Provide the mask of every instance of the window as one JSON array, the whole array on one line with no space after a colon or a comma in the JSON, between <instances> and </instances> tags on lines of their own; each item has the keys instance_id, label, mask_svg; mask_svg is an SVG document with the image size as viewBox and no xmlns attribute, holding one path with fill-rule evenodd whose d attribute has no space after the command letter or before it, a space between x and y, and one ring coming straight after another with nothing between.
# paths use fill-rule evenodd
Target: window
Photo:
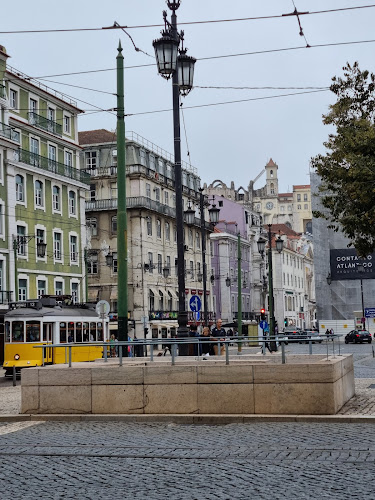
<instances>
[{"instance_id":1,"label":"window","mask_svg":"<svg viewBox=\"0 0 375 500\"><path fill-rule=\"evenodd\" d=\"M200 239L201 235L200 235L199 231L196 231L196 248L199 249L200 247Z\"/></svg>"},{"instance_id":2,"label":"window","mask_svg":"<svg viewBox=\"0 0 375 500\"><path fill-rule=\"evenodd\" d=\"M30 99L30 112L32 113L36 113L37 111L37 101L34 99Z\"/></svg>"},{"instance_id":3,"label":"window","mask_svg":"<svg viewBox=\"0 0 375 500\"><path fill-rule=\"evenodd\" d=\"M154 301L155 299L154 294L152 290L149 290L149 311L154 311Z\"/></svg>"},{"instance_id":4,"label":"window","mask_svg":"<svg viewBox=\"0 0 375 500\"><path fill-rule=\"evenodd\" d=\"M93 171L96 171L97 165L97 152L95 151L87 151L89 152L85 152L85 170L89 172L91 175L95 175Z\"/></svg>"},{"instance_id":5,"label":"window","mask_svg":"<svg viewBox=\"0 0 375 500\"><path fill-rule=\"evenodd\" d=\"M272 182L270 185L270 193L271 195L275 194L274 184Z\"/></svg>"},{"instance_id":6,"label":"window","mask_svg":"<svg viewBox=\"0 0 375 500\"><path fill-rule=\"evenodd\" d=\"M117 199L118 195L117 184L116 182L112 182L110 185L110 195L111 199Z\"/></svg>"},{"instance_id":7,"label":"window","mask_svg":"<svg viewBox=\"0 0 375 500\"><path fill-rule=\"evenodd\" d=\"M280 211L283 212L285 211L285 207L284 206L280 206Z\"/></svg>"},{"instance_id":8,"label":"window","mask_svg":"<svg viewBox=\"0 0 375 500\"><path fill-rule=\"evenodd\" d=\"M157 230L157 237L160 238L161 238L161 223L160 219L158 219L156 220Z\"/></svg>"},{"instance_id":9,"label":"window","mask_svg":"<svg viewBox=\"0 0 375 500\"><path fill-rule=\"evenodd\" d=\"M97 220L94 216L93 218L86 218L86 225L89 236L97 236Z\"/></svg>"},{"instance_id":10,"label":"window","mask_svg":"<svg viewBox=\"0 0 375 500\"><path fill-rule=\"evenodd\" d=\"M172 206L175 207L176 207L176 195L172 195Z\"/></svg>"},{"instance_id":11,"label":"window","mask_svg":"<svg viewBox=\"0 0 375 500\"><path fill-rule=\"evenodd\" d=\"M118 271L118 256L117 252L113 252L113 260L112 271L113 273L117 273Z\"/></svg>"},{"instance_id":12,"label":"window","mask_svg":"<svg viewBox=\"0 0 375 500\"><path fill-rule=\"evenodd\" d=\"M193 233L192 229L189 229L188 236L188 242L190 247L193 247Z\"/></svg>"},{"instance_id":13,"label":"window","mask_svg":"<svg viewBox=\"0 0 375 500\"><path fill-rule=\"evenodd\" d=\"M168 270L168 275L170 275L171 271L171 260L170 256L167 256L166 259L166 267Z\"/></svg>"},{"instance_id":14,"label":"window","mask_svg":"<svg viewBox=\"0 0 375 500\"><path fill-rule=\"evenodd\" d=\"M46 294L46 281L44 280L38 280L37 285L37 295L38 299L42 297L42 296Z\"/></svg>"},{"instance_id":15,"label":"window","mask_svg":"<svg viewBox=\"0 0 375 500\"><path fill-rule=\"evenodd\" d=\"M147 230L147 234L148 236L152 236L152 220L150 216L148 216L147 218L146 216Z\"/></svg>"},{"instance_id":16,"label":"window","mask_svg":"<svg viewBox=\"0 0 375 500\"><path fill-rule=\"evenodd\" d=\"M62 237L61 233L55 232L54 235L54 259L57 260L61 260L62 258L62 247L61 245Z\"/></svg>"},{"instance_id":17,"label":"window","mask_svg":"<svg viewBox=\"0 0 375 500\"><path fill-rule=\"evenodd\" d=\"M304 209L307 210L308 208L308 204L304 204Z\"/></svg>"},{"instance_id":18,"label":"window","mask_svg":"<svg viewBox=\"0 0 375 500\"><path fill-rule=\"evenodd\" d=\"M77 247L77 236L70 235L70 258L71 262L78 262Z\"/></svg>"},{"instance_id":19,"label":"window","mask_svg":"<svg viewBox=\"0 0 375 500\"><path fill-rule=\"evenodd\" d=\"M27 279L19 279L18 284L18 299L19 301L23 301L27 300Z\"/></svg>"},{"instance_id":20,"label":"window","mask_svg":"<svg viewBox=\"0 0 375 500\"><path fill-rule=\"evenodd\" d=\"M194 279L194 262L192 261L190 261L190 267L189 272L190 270L190 275L191 279Z\"/></svg>"},{"instance_id":21,"label":"window","mask_svg":"<svg viewBox=\"0 0 375 500\"><path fill-rule=\"evenodd\" d=\"M63 127L64 133L70 135L71 133L71 120L70 116L64 115L63 120Z\"/></svg>"},{"instance_id":22,"label":"window","mask_svg":"<svg viewBox=\"0 0 375 500\"><path fill-rule=\"evenodd\" d=\"M162 292L160 290L159 292L159 310L162 311L163 311L164 307L164 297Z\"/></svg>"},{"instance_id":23,"label":"window","mask_svg":"<svg viewBox=\"0 0 375 500\"><path fill-rule=\"evenodd\" d=\"M9 96L10 103L10 107L13 109L17 109L18 107L18 93L16 90L10 89Z\"/></svg>"},{"instance_id":24,"label":"window","mask_svg":"<svg viewBox=\"0 0 375 500\"><path fill-rule=\"evenodd\" d=\"M4 206L1 202L0 204L0 235L3 235L4 233ZM2 262L1 260L0 262ZM0 289L1 291L1 287Z\"/></svg>"},{"instance_id":25,"label":"window","mask_svg":"<svg viewBox=\"0 0 375 500\"><path fill-rule=\"evenodd\" d=\"M48 109L48 115L47 113L48 120L49 120L54 122L55 120L55 109L54 109L50 107Z\"/></svg>"},{"instance_id":26,"label":"window","mask_svg":"<svg viewBox=\"0 0 375 500\"><path fill-rule=\"evenodd\" d=\"M173 302L172 295L170 291L168 291L167 305L168 311L172 311L173 306Z\"/></svg>"},{"instance_id":27,"label":"window","mask_svg":"<svg viewBox=\"0 0 375 500\"><path fill-rule=\"evenodd\" d=\"M292 206L290 205L288 205L288 211L292 211Z\"/></svg>"},{"instance_id":28,"label":"window","mask_svg":"<svg viewBox=\"0 0 375 500\"><path fill-rule=\"evenodd\" d=\"M176 244L177 240L177 228L178 227L174 226L174 241Z\"/></svg>"},{"instance_id":29,"label":"window","mask_svg":"<svg viewBox=\"0 0 375 500\"><path fill-rule=\"evenodd\" d=\"M79 302L79 292L78 283L72 283L71 286L71 292L73 303L75 304Z\"/></svg>"},{"instance_id":30,"label":"window","mask_svg":"<svg viewBox=\"0 0 375 500\"><path fill-rule=\"evenodd\" d=\"M158 254L158 264L157 262L158 269L158 273L161 274L162 274L162 255L160 254Z\"/></svg>"},{"instance_id":31,"label":"window","mask_svg":"<svg viewBox=\"0 0 375 500\"><path fill-rule=\"evenodd\" d=\"M98 254L95 252L89 252L91 253L87 255L87 273L90 274L98 274Z\"/></svg>"},{"instance_id":32,"label":"window","mask_svg":"<svg viewBox=\"0 0 375 500\"><path fill-rule=\"evenodd\" d=\"M301 200L301 194L297 194L297 201L300 202Z\"/></svg>"},{"instance_id":33,"label":"window","mask_svg":"<svg viewBox=\"0 0 375 500\"><path fill-rule=\"evenodd\" d=\"M147 166L147 158L146 151L144 149L140 149L140 159L141 165L146 166Z\"/></svg>"},{"instance_id":34,"label":"window","mask_svg":"<svg viewBox=\"0 0 375 500\"><path fill-rule=\"evenodd\" d=\"M17 254L21 256L25 256L26 254L26 237L25 239L26 233L26 228L23 226L17 226Z\"/></svg>"},{"instance_id":35,"label":"window","mask_svg":"<svg viewBox=\"0 0 375 500\"><path fill-rule=\"evenodd\" d=\"M90 184L89 197L90 201L95 201L96 199L96 185L94 184Z\"/></svg>"},{"instance_id":36,"label":"window","mask_svg":"<svg viewBox=\"0 0 375 500\"><path fill-rule=\"evenodd\" d=\"M111 219L111 229L112 233L117 233L117 216L112 216Z\"/></svg>"},{"instance_id":37,"label":"window","mask_svg":"<svg viewBox=\"0 0 375 500\"><path fill-rule=\"evenodd\" d=\"M148 183L146 183L146 196L147 198L151 198L151 185Z\"/></svg>"},{"instance_id":38,"label":"window","mask_svg":"<svg viewBox=\"0 0 375 500\"><path fill-rule=\"evenodd\" d=\"M56 166L57 168L56 161L57 158L56 153L56 147L52 145L48 145L48 163L49 167L52 171L56 171Z\"/></svg>"},{"instance_id":39,"label":"window","mask_svg":"<svg viewBox=\"0 0 375 500\"><path fill-rule=\"evenodd\" d=\"M24 180L23 176L19 175L16 175L15 179L16 183L16 201L23 202L25 201L24 196Z\"/></svg>"},{"instance_id":40,"label":"window","mask_svg":"<svg viewBox=\"0 0 375 500\"><path fill-rule=\"evenodd\" d=\"M69 191L69 214L72 215L76 215L76 193L73 191Z\"/></svg>"},{"instance_id":41,"label":"window","mask_svg":"<svg viewBox=\"0 0 375 500\"><path fill-rule=\"evenodd\" d=\"M61 281L56 281L55 284L55 295L63 295L63 282Z\"/></svg>"},{"instance_id":42,"label":"window","mask_svg":"<svg viewBox=\"0 0 375 500\"><path fill-rule=\"evenodd\" d=\"M37 180L36 182L35 180L35 203L36 207L42 207L44 206L43 199L43 184L41 181Z\"/></svg>"},{"instance_id":43,"label":"window","mask_svg":"<svg viewBox=\"0 0 375 500\"><path fill-rule=\"evenodd\" d=\"M166 241L170 241L170 226L169 222L165 222L165 239Z\"/></svg>"},{"instance_id":44,"label":"window","mask_svg":"<svg viewBox=\"0 0 375 500\"><path fill-rule=\"evenodd\" d=\"M30 138L30 163L33 165L39 165L39 143L38 139L34 138Z\"/></svg>"},{"instance_id":45,"label":"window","mask_svg":"<svg viewBox=\"0 0 375 500\"><path fill-rule=\"evenodd\" d=\"M72 154L71 152L65 151L64 154L64 162L66 166L71 167L72 167L73 163Z\"/></svg>"},{"instance_id":46,"label":"window","mask_svg":"<svg viewBox=\"0 0 375 500\"><path fill-rule=\"evenodd\" d=\"M53 210L56 211L60 211L61 207L60 194L60 189L58 186L54 185L53 188Z\"/></svg>"},{"instance_id":47,"label":"window","mask_svg":"<svg viewBox=\"0 0 375 500\"><path fill-rule=\"evenodd\" d=\"M153 254L152 252L148 252L148 258L149 272L152 273L153 273Z\"/></svg>"},{"instance_id":48,"label":"window","mask_svg":"<svg viewBox=\"0 0 375 500\"><path fill-rule=\"evenodd\" d=\"M160 202L160 190L159 188L155 188L155 200L158 202Z\"/></svg>"},{"instance_id":49,"label":"window","mask_svg":"<svg viewBox=\"0 0 375 500\"><path fill-rule=\"evenodd\" d=\"M167 205L168 207L169 203L169 194L166 190L164 193L164 201L165 205Z\"/></svg>"},{"instance_id":50,"label":"window","mask_svg":"<svg viewBox=\"0 0 375 500\"><path fill-rule=\"evenodd\" d=\"M301 210L301 206L299 203L297 206L298 211L299 210Z\"/></svg>"},{"instance_id":51,"label":"window","mask_svg":"<svg viewBox=\"0 0 375 500\"><path fill-rule=\"evenodd\" d=\"M306 192L304 195L304 201L308 201L308 196Z\"/></svg>"},{"instance_id":52,"label":"window","mask_svg":"<svg viewBox=\"0 0 375 500\"><path fill-rule=\"evenodd\" d=\"M36 236L36 243L45 243L45 233L44 229L37 229ZM38 251L37 250L37 255L39 258L38 254Z\"/></svg>"}]
</instances>

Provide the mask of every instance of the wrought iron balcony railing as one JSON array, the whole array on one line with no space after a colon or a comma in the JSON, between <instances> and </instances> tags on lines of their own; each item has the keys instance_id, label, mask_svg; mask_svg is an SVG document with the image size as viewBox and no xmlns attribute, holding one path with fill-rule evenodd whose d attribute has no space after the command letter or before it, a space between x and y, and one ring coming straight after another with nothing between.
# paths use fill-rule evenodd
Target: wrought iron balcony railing
<instances>
[{"instance_id":1,"label":"wrought iron balcony railing","mask_svg":"<svg viewBox=\"0 0 375 500\"><path fill-rule=\"evenodd\" d=\"M18 149L15 153L15 160L37 167L55 174L61 175L89 185L90 183L90 176L86 173L78 169L72 167L47 158L23 149Z\"/></svg>"},{"instance_id":2,"label":"wrought iron balcony railing","mask_svg":"<svg viewBox=\"0 0 375 500\"><path fill-rule=\"evenodd\" d=\"M56 135L62 136L62 125L57 123L54 121L40 115L39 115L34 112L28 112L28 119L30 124Z\"/></svg>"},{"instance_id":3,"label":"wrought iron balcony railing","mask_svg":"<svg viewBox=\"0 0 375 500\"><path fill-rule=\"evenodd\" d=\"M0 123L0 136L2 136L18 143L20 142L20 133L10 126L3 123Z\"/></svg>"}]
</instances>

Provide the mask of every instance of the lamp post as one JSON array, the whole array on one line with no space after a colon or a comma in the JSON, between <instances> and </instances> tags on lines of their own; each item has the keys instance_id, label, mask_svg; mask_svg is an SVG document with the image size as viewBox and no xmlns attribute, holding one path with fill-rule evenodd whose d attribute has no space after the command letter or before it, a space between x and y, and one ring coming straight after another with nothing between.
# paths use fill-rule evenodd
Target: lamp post
<instances>
[{"instance_id":1,"label":"lamp post","mask_svg":"<svg viewBox=\"0 0 375 500\"><path fill-rule=\"evenodd\" d=\"M170 24L167 20L167 11L163 12L165 28L162 32L162 38L153 41L159 74L166 79L172 78L173 114L174 142L175 172L176 212L177 242L178 295L179 299L178 322L178 332L185 335L187 331L187 313L185 309L185 275L184 252L183 229L182 179L181 156L180 117L180 94L187 95L192 90L195 59L186 55L186 49L183 48L183 32L178 33L176 12L180 6L181 0L167 0L168 7L172 12ZM178 54L178 49L182 40L182 46Z\"/></svg>"},{"instance_id":2,"label":"lamp post","mask_svg":"<svg viewBox=\"0 0 375 500\"><path fill-rule=\"evenodd\" d=\"M361 274L360 282L361 296L362 316L361 321L363 330L365 330L365 318L364 303L363 284L362 273L366 272L362 263L359 263L357 267L358 270Z\"/></svg>"},{"instance_id":3,"label":"lamp post","mask_svg":"<svg viewBox=\"0 0 375 500\"><path fill-rule=\"evenodd\" d=\"M203 280L203 306L204 310L203 312L204 326L208 326L208 316L207 291L206 283L207 279L206 252L206 224L204 211L205 207L209 206L209 202L203 193L203 188L200 188L200 196L199 203L200 217L201 239L202 256ZM211 224L216 225L218 222L220 209L213 203L208 210ZM188 208L184 213L186 221L188 225L193 225L195 217L195 211L191 207L190 202Z\"/></svg>"},{"instance_id":4,"label":"lamp post","mask_svg":"<svg viewBox=\"0 0 375 500\"><path fill-rule=\"evenodd\" d=\"M269 328L271 341L270 342L270 347L272 351L277 351L277 347L275 337L275 316L274 305L273 282L273 275L272 252L272 231L271 233L272 224L268 224L268 270L269 292ZM261 236L257 243L259 253L263 256L265 250L266 240ZM280 235L275 240L277 253L281 253L283 249L283 241Z\"/></svg>"}]
</instances>

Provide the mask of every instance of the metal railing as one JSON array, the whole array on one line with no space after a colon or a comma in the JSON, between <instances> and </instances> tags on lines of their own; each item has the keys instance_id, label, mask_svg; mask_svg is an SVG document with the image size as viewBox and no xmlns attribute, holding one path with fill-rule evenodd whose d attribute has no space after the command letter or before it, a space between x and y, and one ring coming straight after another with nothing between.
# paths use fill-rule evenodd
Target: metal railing
<instances>
[{"instance_id":1,"label":"metal railing","mask_svg":"<svg viewBox=\"0 0 375 500\"><path fill-rule=\"evenodd\" d=\"M52 173L64 176L89 185L90 183L90 176L85 172L68 165L63 164L51 159L41 156L37 154L20 148L15 153L15 157L16 161L19 161L48 171Z\"/></svg>"},{"instance_id":2,"label":"metal railing","mask_svg":"<svg viewBox=\"0 0 375 500\"><path fill-rule=\"evenodd\" d=\"M108 362L108 358L111 357L111 349L115 349L118 354L118 358L119 366L123 366L123 348L140 349L143 354L136 356L132 354L127 357L147 357L147 347L150 347L150 354L149 359L152 363L155 357L154 350L161 345L163 347L165 356L167 348L170 352L172 365L176 365L176 358L184 356L191 345L196 354L186 354L189 356L206 360L210 358L220 359L222 348L224 346L225 362L226 366L230 364L230 355L229 346L237 344L236 360L238 355L242 353L242 348L247 344L253 347L261 347L263 355L266 355L266 350L271 342L278 342L281 349L281 363L286 364L285 340L280 340L277 336L264 338L244 336L240 337L236 336L222 339L203 340L203 337L192 337L136 340L128 341L116 341L114 344L108 341L102 342L69 343L53 344L45 344L33 347L38 348L43 350L43 360L42 364L44 367L46 354L46 349L55 348L65 348L65 363L72 367L72 348L89 347L103 347L103 356L104 362ZM332 356L336 357L334 338L338 338L343 335L333 335L333 338L327 339L322 339L327 346L326 355L328 361L329 358L329 346L332 345ZM217 354L208 356L202 352L202 347L209 344L217 347ZM309 346L309 355L313 354L314 337L308 340ZM338 356L341 356L340 343L338 343ZM298 342L298 340L287 341L290 342Z\"/></svg>"},{"instance_id":3,"label":"metal railing","mask_svg":"<svg viewBox=\"0 0 375 500\"><path fill-rule=\"evenodd\" d=\"M12 127L3 123L0 123L0 135L15 142L20 143L20 132L19 132Z\"/></svg>"},{"instance_id":4,"label":"metal railing","mask_svg":"<svg viewBox=\"0 0 375 500\"><path fill-rule=\"evenodd\" d=\"M5 85L1 84L0 85L0 98L1 98L5 99L6 97L6 89Z\"/></svg>"},{"instance_id":5,"label":"metal railing","mask_svg":"<svg viewBox=\"0 0 375 500\"><path fill-rule=\"evenodd\" d=\"M30 124L56 135L62 136L62 125L57 123L54 121L40 115L34 112L28 112L28 119Z\"/></svg>"}]
</instances>

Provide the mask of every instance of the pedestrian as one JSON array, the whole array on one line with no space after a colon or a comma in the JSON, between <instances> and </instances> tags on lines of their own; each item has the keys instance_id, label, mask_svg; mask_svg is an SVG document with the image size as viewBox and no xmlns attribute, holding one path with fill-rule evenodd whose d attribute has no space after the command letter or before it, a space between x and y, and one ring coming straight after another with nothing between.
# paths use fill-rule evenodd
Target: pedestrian
<instances>
[{"instance_id":1,"label":"pedestrian","mask_svg":"<svg viewBox=\"0 0 375 500\"><path fill-rule=\"evenodd\" d=\"M224 341L226 336L226 332L224 328L222 326L222 319L218 318L216 322L216 326L213 328L212 333L213 338L218 341L220 340ZM220 352L218 352L218 345L214 343L213 350L214 348L214 353L215 355L219 355L224 354L225 348L223 344L220 344Z\"/></svg>"},{"instance_id":2,"label":"pedestrian","mask_svg":"<svg viewBox=\"0 0 375 500\"><path fill-rule=\"evenodd\" d=\"M203 359L207 359L207 357L214 354L213 348L212 337L210 330L208 326L203 327L202 335L200 336L201 342L201 349L203 357Z\"/></svg>"},{"instance_id":3,"label":"pedestrian","mask_svg":"<svg viewBox=\"0 0 375 500\"><path fill-rule=\"evenodd\" d=\"M199 348L198 343L191 343L193 344L189 344L189 351L188 355L191 356L198 356L199 354ZM190 326L189 333L189 337L198 338L199 338L199 335L197 331L197 325L195 324L191 324Z\"/></svg>"},{"instance_id":4,"label":"pedestrian","mask_svg":"<svg viewBox=\"0 0 375 500\"><path fill-rule=\"evenodd\" d=\"M116 357L116 350L115 341L116 339L114 334L111 334L110 341L110 357Z\"/></svg>"},{"instance_id":5,"label":"pedestrian","mask_svg":"<svg viewBox=\"0 0 375 500\"><path fill-rule=\"evenodd\" d=\"M330 333L330 329L329 331L328 327L325 333L325 334L328 340Z\"/></svg>"}]
</instances>

